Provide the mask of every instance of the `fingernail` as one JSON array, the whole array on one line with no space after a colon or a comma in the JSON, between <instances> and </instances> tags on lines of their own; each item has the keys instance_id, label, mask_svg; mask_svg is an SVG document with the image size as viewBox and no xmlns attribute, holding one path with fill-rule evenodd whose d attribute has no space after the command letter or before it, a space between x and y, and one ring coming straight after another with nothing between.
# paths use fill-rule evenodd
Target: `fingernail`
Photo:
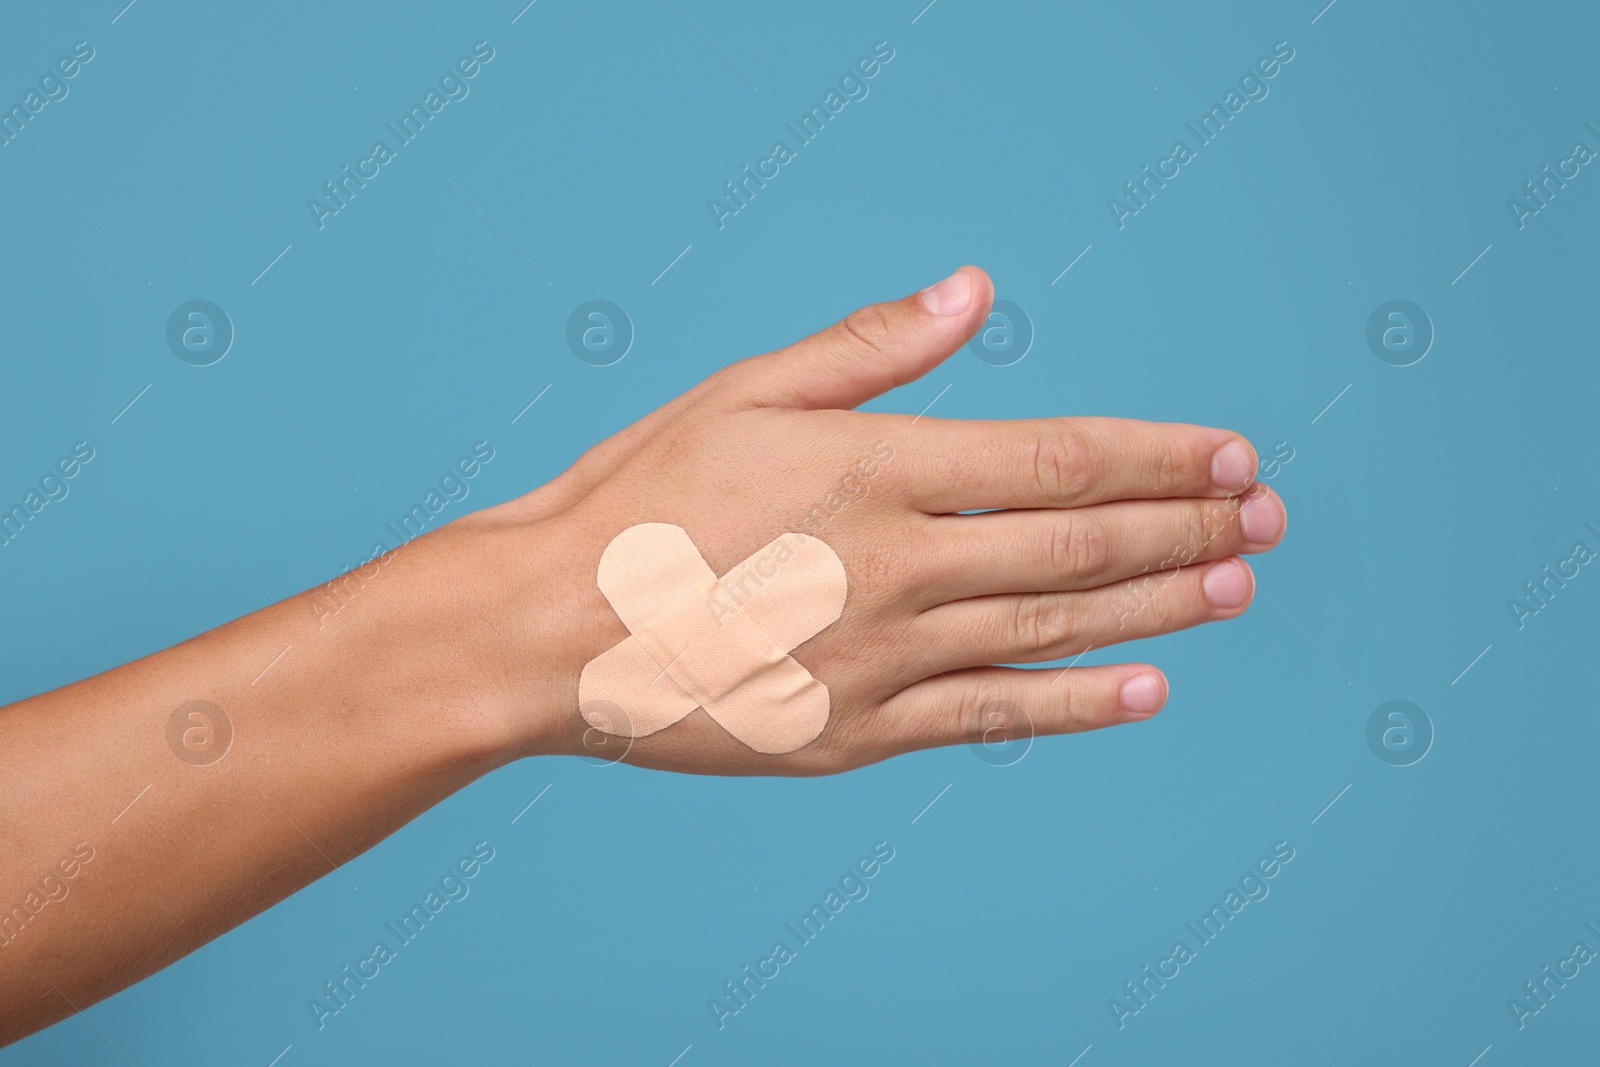
<instances>
[{"instance_id":1,"label":"fingernail","mask_svg":"<svg viewBox=\"0 0 1600 1067\"><path fill-rule=\"evenodd\" d=\"M1248 485L1254 473L1253 460L1249 449L1239 440L1230 440L1214 453L1211 462L1211 476L1214 483L1220 488L1227 490L1241 489Z\"/></svg>"},{"instance_id":2,"label":"fingernail","mask_svg":"<svg viewBox=\"0 0 1600 1067\"><path fill-rule=\"evenodd\" d=\"M1124 709L1130 714L1141 717L1153 714L1163 706L1166 698L1166 687L1159 677L1150 673L1140 673L1124 683L1120 691L1120 701Z\"/></svg>"},{"instance_id":3,"label":"fingernail","mask_svg":"<svg viewBox=\"0 0 1600 1067\"><path fill-rule=\"evenodd\" d=\"M1280 507L1267 493L1261 492L1247 497L1242 504L1240 518L1241 529L1249 542L1257 544L1271 543L1281 534L1283 526L1283 517Z\"/></svg>"},{"instance_id":4,"label":"fingernail","mask_svg":"<svg viewBox=\"0 0 1600 1067\"><path fill-rule=\"evenodd\" d=\"M1251 583L1249 575L1241 564L1232 560L1225 560L1210 567L1202 581L1203 590L1208 600L1217 608L1228 609L1239 607L1247 602L1251 593Z\"/></svg>"},{"instance_id":5,"label":"fingernail","mask_svg":"<svg viewBox=\"0 0 1600 1067\"><path fill-rule=\"evenodd\" d=\"M924 306L934 314L944 316L956 315L966 311L970 303L972 288L971 280L965 272L960 270L937 283L921 291L919 295Z\"/></svg>"}]
</instances>

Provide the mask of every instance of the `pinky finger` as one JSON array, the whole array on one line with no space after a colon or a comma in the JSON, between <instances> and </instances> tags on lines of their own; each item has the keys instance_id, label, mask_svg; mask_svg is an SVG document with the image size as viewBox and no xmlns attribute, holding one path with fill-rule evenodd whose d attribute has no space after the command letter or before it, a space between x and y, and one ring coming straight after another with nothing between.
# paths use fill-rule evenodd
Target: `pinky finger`
<instances>
[{"instance_id":1,"label":"pinky finger","mask_svg":"<svg viewBox=\"0 0 1600 1067\"><path fill-rule=\"evenodd\" d=\"M1119 664L1087 667L1028 669L989 666L961 670L915 683L889 700L882 708L883 725L890 744L899 752L961 743L997 746L1007 742L1025 742L1035 736L1080 732L1149 718L1164 705L1168 692L1167 680L1157 668L1146 664Z\"/></svg>"}]
</instances>

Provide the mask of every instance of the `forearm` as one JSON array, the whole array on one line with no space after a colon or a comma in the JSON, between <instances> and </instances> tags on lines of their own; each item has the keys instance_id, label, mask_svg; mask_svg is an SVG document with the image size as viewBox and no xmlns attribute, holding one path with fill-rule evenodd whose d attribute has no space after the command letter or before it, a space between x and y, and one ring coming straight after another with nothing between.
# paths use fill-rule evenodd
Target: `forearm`
<instances>
[{"instance_id":1,"label":"forearm","mask_svg":"<svg viewBox=\"0 0 1600 1067\"><path fill-rule=\"evenodd\" d=\"M0 1040L12 1040L108 995L180 957L361 853L436 802L498 765L549 745L550 709L563 701L560 665L539 666L534 649L508 655L507 643L524 638L511 601L531 593L508 575L528 573L527 560L496 566L479 557L505 551L495 533L470 520L418 539L349 579L294 596L175 647L0 711L0 1005Z\"/></svg>"},{"instance_id":2,"label":"forearm","mask_svg":"<svg viewBox=\"0 0 1600 1067\"><path fill-rule=\"evenodd\" d=\"M983 744L1143 721L1166 702L1167 682L1150 664L1077 664L1086 651L1242 614L1254 588L1242 555L1270 550L1285 532L1282 502L1253 481L1258 457L1238 435L1205 427L1090 418L984 423L848 411L952 355L987 318L993 290L983 273L966 267L926 291L864 310L798 344L730 366L587 452L550 485L420 537L348 576L130 665L0 711L0 1041L17 1037L118 990L319 878L486 771L522 755L584 751L644 768L725 774L830 774L933 744ZM838 569L792 569L755 604L747 583L778 576L750 553L801 533L821 543ZM579 707L585 666L611 653L629 666L622 676L598 668ZM728 596L745 610L742 626L718 637ZM784 726L780 745L742 729L756 719ZM767 668L789 688L776 692L744 683ZM646 525L670 538L661 549L636 540ZM1068 659L1071 670L1000 667ZM676 561L664 569L641 558L657 551ZM777 633L758 631L758 606ZM602 559L623 542L602 580Z\"/></svg>"}]
</instances>

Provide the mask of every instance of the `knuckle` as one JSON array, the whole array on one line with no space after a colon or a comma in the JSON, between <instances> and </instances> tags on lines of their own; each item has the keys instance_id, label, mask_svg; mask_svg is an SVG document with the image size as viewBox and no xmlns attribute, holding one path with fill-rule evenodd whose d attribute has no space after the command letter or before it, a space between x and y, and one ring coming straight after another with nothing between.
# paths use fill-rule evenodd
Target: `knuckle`
<instances>
[{"instance_id":1,"label":"knuckle","mask_svg":"<svg viewBox=\"0 0 1600 1067\"><path fill-rule=\"evenodd\" d=\"M1060 501L1075 499L1085 494L1094 483L1098 475L1092 452L1079 430L1061 426L1040 434L1036 439L1032 456L1033 476L1038 491L1045 499Z\"/></svg>"},{"instance_id":2,"label":"knuckle","mask_svg":"<svg viewBox=\"0 0 1600 1067\"><path fill-rule=\"evenodd\" d=\"M1153 477L1159 492L1165 496L1174 495L1187 487L1189 482L1188 473L1190 464L1184 445L1173 437L1164 437L1154 446L1153 465Z\"/></svg>"},{"instance_id":3,"label":"knuckle","mask_svg":"<svg viewBox=\"0 0 1600 1067\"><path fill-rule=\"evenodd\" d=\"M1053 574L1089 578L1104 574L1111 564L1112 548L1110 535L1102 519L1081 511L1063 517L1053 528L1049 545L1050 563Z\"/></svg>"},{"instance_id":4,"label":"knuckle","mask_svg":"<svg viewBox=\"0 0 1600 1067\"><path fill-rule=\"evenodd\" d=\"M1200 594L1191 572L1167 571L1145 576L1151 587L1148 591L1148 598L1152 631L1163 633L1188 624L1186 620L1192 613L1193 602Z\"/></svg>"},{"instance_id":5,"label":"knuckle","mask_svg":"<svg viewBox=\"0 0 1600 1067\"><path fill-rule=\"evenodd\" d=\"M736 388L743 384L752 373L758 370L761 364L753 362L760 357L752 357L722 366L714 371L703 380L703 385L706 392L718 392Z\"/></svg>"},{"instance_id":6,"label":"knuckle","mask_svg":"<svg viewBox=\"0 0 1600 1067\"><path fill-rule=\"evenodd\" d=\"M890 321L882 308L876 305L870 305L853 311L842 320L840 325L845 338L855 346L874 354L883 354L887 349L892 333Z\"/></svg>"},{"instance_id":7,"label":"knuckle","mask_svg":"<svg viewBox=\"0 0 1600 1067\"><path fill-rule=\"evenodd\" d=\"M1171 584L1183 572L1170 570L1166 571L1148 571L1130 580L1118 609L1119 631L1131 625L1136 633L1143 634L1161 633L1171 628L1171 621L1174 609Z\"/></svg>"},{"instance_id":8,"label":"knuckle","mask_svg":"<svg viewBox=\"0 0 1600 1067\"><path fill-rule=\"evenodd\" d=\"M1193 558L1213 550L1215 545L1226 547L1241 543L1242 535L1238 521L1240 504L1237 498L1226 498L1221 500L1199 501L1195 504L1195 517L1198 533L1199 549Z\"/></svg>"},{"instance_id":9,"label":"knuckle","mask_svg":"<svg viewBox=\"0 0 1600 1067\"><path fill-rule=\"evenodd\" d=\"M1219 536L1225 536L1226 516L1215 514L1208 501L1196 501L1186 505L1182 525L1174 531L1170 552L1154 569L1163 572L1175 571L1205 557L1216 550L1213 546Z\"/></svg>"},{"instance_id":10,"label":"knuckle","mask_svg":"<svg viewBox=\"0 0 1600 1067\"><path fill-rule=\"evenodd\" d=\"M1058 648L1068 641L1073 631L1073 620L1062 596L1050 593L1032 593L1017 596L1012 612L1010 642L1015 651L1030 655L1044 655Z\"/></svg>"},{"instance_id":11,"label":"knuckle","mask_svg":"<svg viewBox=\"0 0 1600 1067\"><path fill-rule=\"evenodd\" d=\"M952 732L956 741L972 744L987 743L996 739L1008 741L1018 725L1014 720L1018 717L1012 710L1017 707L1013 702L1015 695L1007 685L987 679L964 688L957 699Z\"/></svg>"},{"instance_id":12,"label":"knuckle","mask_svg":"<svg viewBox=\"0 0 1600 1067\"><path fill-rule=\"evenodd\" d=\"M743 358L718 368L677 399L676 406L668 405L667 409L675 415L682 406L704 402L726 409L750 406L754 397L758 396L764 382L768 381L773 367L773 353Z\"/></svg>"}]
</instances>

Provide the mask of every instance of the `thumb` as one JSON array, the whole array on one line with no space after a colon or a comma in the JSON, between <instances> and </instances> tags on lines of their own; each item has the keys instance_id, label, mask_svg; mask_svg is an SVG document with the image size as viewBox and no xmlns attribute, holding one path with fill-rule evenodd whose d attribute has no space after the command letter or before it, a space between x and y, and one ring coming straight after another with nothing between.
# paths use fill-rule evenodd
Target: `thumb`
<instances>
[{"instance_id":1,"label":"thumb","mask_svg":"<svg viewBox=\"0 0 1600 1067\"><path fill-rule=\"evenodd\" d=\"M869 305L853 312L841 321L786 348L744 361L733 370L735 397L749 404L820 409L848 409L922 376L957 351L986 319L993 299L993 285L987 274L975 266L964 266L933 286L895 301Z\"/></svg>"}]
</instances>

